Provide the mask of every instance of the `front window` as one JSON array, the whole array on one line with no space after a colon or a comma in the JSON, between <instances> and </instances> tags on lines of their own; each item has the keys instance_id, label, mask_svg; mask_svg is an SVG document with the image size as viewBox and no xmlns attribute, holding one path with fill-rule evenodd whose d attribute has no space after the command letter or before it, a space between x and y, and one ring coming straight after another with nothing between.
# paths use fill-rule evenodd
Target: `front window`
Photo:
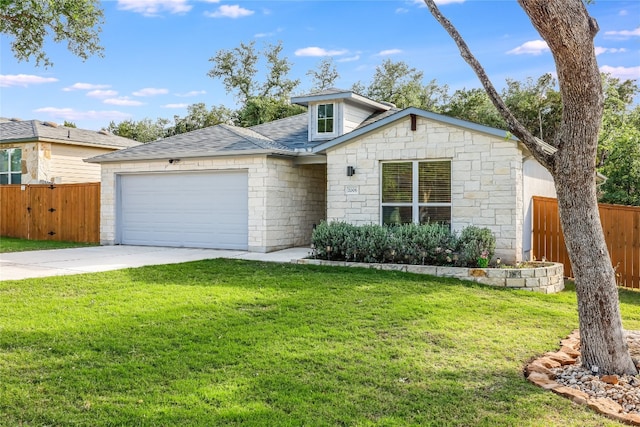
<instances>
[{"instance_id":1,"label":"front window","mask_svg":"<svg viewBox=\"0 0 640 427\"><path fill-rule=\"evenodd\" d=\"M416 223L423 224L436 222L450 225L451 219L451 161L412 161L410 162L391 162L382 164L382 223L386 225L409 223Z\"/></svg>"},{"instance_id":2,"label":"front window","mask_svg":"<svg viewBox=\"0 0 640 427\"><path fill-rule=\"evenodd\" d=\"M317 116L317 125L318 133L333 133L334 129L334 104L322 104L318 105Z\"/></svg>"},{"instance_id":3,"label":"front window","mask_svg":"<svg viewBox=\"0 0 640 427\"><path fill-rule=\"evenodd\" d=\"M0 151L0 184L20 184L21 182L22 169L21 164L21 149L4 149Z\"/></svg>"}]
</instances>

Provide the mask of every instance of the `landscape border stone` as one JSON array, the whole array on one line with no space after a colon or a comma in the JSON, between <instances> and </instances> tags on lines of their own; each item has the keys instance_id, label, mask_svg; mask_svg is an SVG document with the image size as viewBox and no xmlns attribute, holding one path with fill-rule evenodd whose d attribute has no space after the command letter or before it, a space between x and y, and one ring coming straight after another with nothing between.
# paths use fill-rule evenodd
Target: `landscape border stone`
<instances>
[{"instance_id":1,"label":"landscape border stone","mask_svg":"<svg viewBox=\"0 0 640 427\"><path fill-rule=\"evenodd\" d=\"M633 426L640 426L640 415L633 413L624 413L621 405L611 399L591 396L580 390L565 386L555 381L556 375L549 368L576 364L580 355L580 345L579 330L574 330L568 337L560 341L561 349L556 352L549 352L527 364L525 368L525 377L531 382L546 390L550 390L578 404L587 406L593 410L609 418Z\"/></svg>"},{"instance_id":2,"label":"landscape border stone","mask_svg":"<svg viewBox=\"0 0 640 427\"><path fill-rule=\"evenodd\" d=\"M418 274L424 274L442 277L449 277L467 280L491 286L504 287L521 290L534 291L548 294L560 292L564 289L563 265L559 263L543 262L528 262L526 267L518 268L503 267L499 268L473 268L442 266L372 263L367 263L340 261L335 261L307 258L297 260L298 264L322 265L331 266L369 268L381 270L400 271Z\"/></svg>"}]
</instances>

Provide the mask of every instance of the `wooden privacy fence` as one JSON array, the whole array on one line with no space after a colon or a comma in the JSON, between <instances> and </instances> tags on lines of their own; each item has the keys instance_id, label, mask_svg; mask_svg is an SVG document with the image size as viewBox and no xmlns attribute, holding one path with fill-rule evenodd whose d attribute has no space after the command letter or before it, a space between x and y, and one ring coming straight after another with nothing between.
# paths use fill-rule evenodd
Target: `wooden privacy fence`
<instances>
[{"instance_id":1,"label":"wooden privacy fence","mask_svg":"<svg viewBox=\"0 0 640 427\"><path fill-rule=\"evenodd\" d=\"M100 213L100 183L84 183L80 184L60 184L4 185L0 186L0 236L13 237L34 240L48 240L93 243L99 243Z\"/></svg>"},{"instance_id":2,"label":"wooden privacy fence","mask_svg":"<svg viewBox=\"0 0 640 427\"><path fill-rule=\"evenodd\" d=\"M600 204L599 209L602 226L612 263L616 271L616 277L619 286L635 289L640 289L640 207L631 207L616 205ZM533 197L533 254L538 260L544 257L550 261L563 263L565 275L569 277L573 276L569 259L560 225L557 200L552 198Z\"/></svg>"}]
</instances>

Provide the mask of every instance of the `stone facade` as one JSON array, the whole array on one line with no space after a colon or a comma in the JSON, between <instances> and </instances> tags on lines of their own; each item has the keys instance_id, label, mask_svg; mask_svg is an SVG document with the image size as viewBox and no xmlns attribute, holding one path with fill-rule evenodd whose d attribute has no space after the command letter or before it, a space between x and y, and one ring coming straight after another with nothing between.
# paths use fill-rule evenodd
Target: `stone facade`
<instances>
[{"instance_id":1,"label":"stone facade","mask_svg":"<svg viewBox=\"0 0 640 427\"><path fill-rule=\"evenodd\" d=\"M102 164L101 217L101 244L116 244L117 228L116 220L117 210L117 176L121 174L136 173L165 173L193 171L238 170L246 170L248 175L248 247L250 251L267 252L284 248L309 245L313 225L325 219L325 195L326 169L324 165L295 165L291 159L259 155L253 156L183 159L177 163L169 164L166 160L136 161Z\"/></svg>"},{"instance_id":2,"label":"stone facade","mask_svg":"<svg viewBox=\"0 0 640 427\"><path fill-rule=\"evenodd\" d=\"M450 160L452 179L451 196L452 229L459 230L470 224L489 228L496 236L496 256L508 263L522 261L523 211L522 170L523 154L518 144L513 141L423 118L417 117L416 130L412 132L410 117L398 121L327 150L327 221L344 221L358 225L381 222L381 163L387 161L414 160ZM346 176L347 165L355 167L356 173L352 176Z\"/></svg>"}]
</instances>

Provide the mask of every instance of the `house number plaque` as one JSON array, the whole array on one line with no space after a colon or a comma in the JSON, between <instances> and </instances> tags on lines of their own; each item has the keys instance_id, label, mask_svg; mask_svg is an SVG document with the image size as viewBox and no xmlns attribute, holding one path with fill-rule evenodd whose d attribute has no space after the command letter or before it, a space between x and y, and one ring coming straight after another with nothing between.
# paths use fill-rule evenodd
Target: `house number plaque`
<instances>
[{"instance_id":1,"label":"house number plaque","mask_svg":"<svg viewBox=\"0 0 640 427\"><path fill-rule=\"evenodd\" d=\"M346 186L345 189L345 194L348 195L355 195L359 194L359 190L357 186Z\"/></svg>"}]
</instances>

